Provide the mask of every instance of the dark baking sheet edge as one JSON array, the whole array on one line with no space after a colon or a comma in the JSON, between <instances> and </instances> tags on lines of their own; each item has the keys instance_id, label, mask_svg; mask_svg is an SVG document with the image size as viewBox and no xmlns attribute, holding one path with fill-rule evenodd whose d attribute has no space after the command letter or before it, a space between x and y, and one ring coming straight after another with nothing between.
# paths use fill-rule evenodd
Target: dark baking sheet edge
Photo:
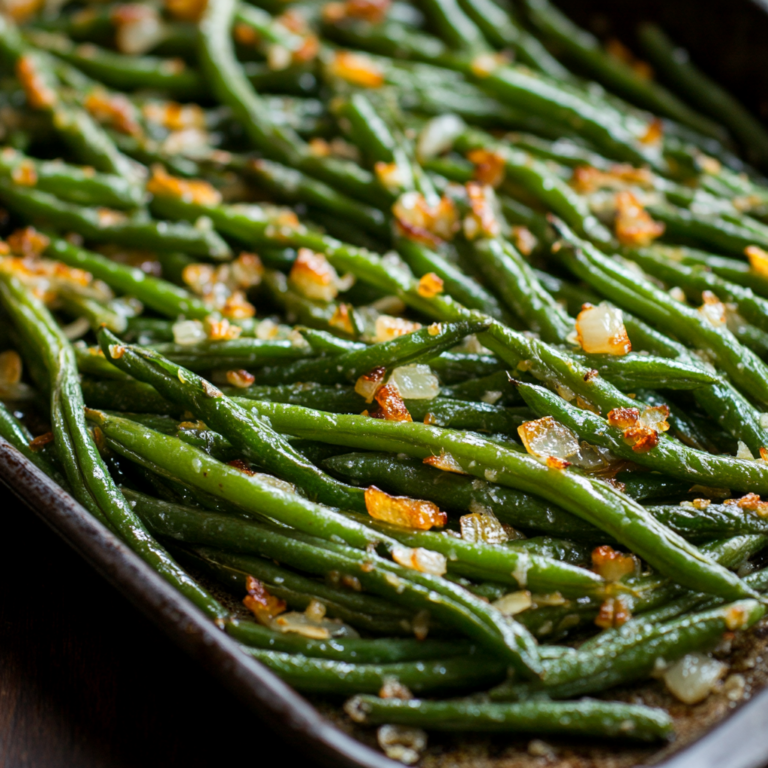
<instances>
[{"instance_id":1,"label":"dark baking sheet edge","mask_svg":"<svg viewBox=\"0 0 768 768\"><path fill-rule=\"evenodd\" d=\"M334 768L402 768L400 763L392 761L345 734L328 722L304 699L267 668L244 655L233 640L223 633L66 493L0 437L0 482L25 503L103 576L156 624L179 646L211 672L249 707L285 735L295 734L306 753ZM760 768L768 762L768 690L763 690L700 738L662 763L658 768Z\"/></svg>"}]
</instances>

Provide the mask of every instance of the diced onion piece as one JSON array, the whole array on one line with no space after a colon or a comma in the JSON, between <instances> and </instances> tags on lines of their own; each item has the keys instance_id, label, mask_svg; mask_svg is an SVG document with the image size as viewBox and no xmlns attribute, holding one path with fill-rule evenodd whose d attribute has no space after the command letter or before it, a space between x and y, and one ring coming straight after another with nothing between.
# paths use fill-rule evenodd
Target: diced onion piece
<instances>
[{"instance_id":1,"label":"diced onion piece","mask_svg":"<svg viewBox=\"0 0 768 768\"><path fill-rule=\"evenodd\" d=\"M161 19L156 9L150 6L137 3L119 5L110 15L115 28L115 44L119 52L130 55L141 55L146 53L156 46L165 37L165 30Z\"/></svg>"},{"instance_id":2,"label":"diced onion piece","mask_svg":"<svg viewBox=\"0 0 768 768\"><path fill-rule=\"evenodd\" d=\"M577 340L582 349L589 354L607 354L621 356L631 351L632 347L623 320L622 310L604 303L597 306L585 304L577 318L576 323Z\"/></svg>"},{"instance_id":3,"label":"diced onion piece","mask_svg":"<svg viewBox=\"0 0 768 768\"><path fill-rule=\"evenodd\" d=\"M207 337L203 324L198 320L186 320L176 322L172 327L173 335L175 343L181 345L193 345L205 341Z\"/></svg>"},{"instance_id":4,"label":"diced onion piece","mask_svg":"<svg viewBox=\"0 0 768 768\"><path fill-rule=\"evenodd\" d=\"M384 384L384 378L387 370L384 367L379 366L359 377L355 384L355 392L366 400L367 403L372 403L375 396L378 391Z\"/></svg>"},{"instance_id":5,"label":"diced onion piece","mask_svg":"<svg viewBox=\"0 0 768 768\"><path fill-rule=\"evenodd\" d=\"M570 183L580 194L589 194L602 189L625 189L632 186L636 187L653 188L654 178L652 172L647 168L637 168L627 164L616 164L607 171L602 170L586 165L578 166L574 169Z\"/></svg>"},{"instance_id":6,"label":"diced onion piece","mask_svg":"<svg viewBox=\"0 0 768 768\"><path fill-rule=\"evenodd\" d=\"M745 254L748 258L752 271L759 275L766 277L768 274L768 251L755 245L750 245L745 250Z\"/></svg>"},{"instance_id":7,"label":"diced onion piece","mask_svg":"<svg viewBox=\"0 0 768 768\"><path fill-rule=\"evenodd\" d=\"M400 336L415 332L422 327L419 323L400 318L382 314L377 317L375 323L375 334L374 341L378 343L392 340Z\"/></svg>"},{"instance_id":8,"label":"diced onion piece","mask_svg":"<svg viewBox=\"0 0 768 768\"><path fill-rule=\"evenodd\" d=\"M383 684L378 694L380 698L387 699L392 698L402 700L410 700L414 698L412 692L396 678L387 676L384 680Z\"/></svg>"},{"instance_id":9,"label":"diced onion piece","mask_svg":"<svg viewBox=\"0 0 768 768\"><path fill-rule=\"evenodd\" d=\"M710 291L704 291L702 295L703 303L699 311L713 326L718 327L725 325L727 318L725 305Z\"/></svg>"},{"instance_id":10,"label":"diced onion piece","mask_svg":"<svg viewBox=\"0 0 768 768\"><path fill-rule=\"evenodd\" d=\"M324 640L334 637L359 637L358 633L351 627L336 619L325 619L326 606L316 600L312 600L304 612L290 612L280 614L269 623L270 628L285 633L294 633L311 639Z\"/></svg>"},{"instance_id":11,"label":"diced onion piece","mask_svg":"<svg viewBox=\"0 0 768 768\"><path fill-rule=\"evenodd\" d=\"M427 733L421 729L408 726L387 724L379 727L377 731L377 740L380 747L387 757L406 765L412 765L416 763L427 746Z\"/></svg>"},{"instance_id":12,"label":"diced onion piece","mask_svg":"<svg viewBox=\"0 0 768 768\"><path fill-rule=\"evenodd\" d=\"M531 608L533 601L530 591L522 590L507 594L492 603L493 607L500 611L504 616L513 616Z\"/></svg>"},{"instance_id":13,"label":"diced onion piece","mask_svg":"<svg viewBox=\"0 0 768 768\"><path fill-rule=\"evenodd\" d=\"M485 509L460 517L460 527L462 539L472 542L481 542L489 544L500 544L508 541L509 535L500 522L490 509Z\"/></svg>"},{"instance_id":14,"label":"diced onion piece","mask_svg":"<svg viewBox=\"0 0 768 768\"><path fill-rule=\"evenodd\" d=\"M403 566L425 573L440 576L444 575L447 571L447 560L442 554L429 550L420 547L416 548L412 548L401 545L395 545L392 550L392 557L394 561Z\"/></svg>"},{"instance_id":15,"label":"diced onion piece","mask_svg":"<svg viewBox=\"0 0 768 768\"><path fill-rule=\"evenodd\" d=\"M640 142L646 145L653 146L659 145L663 138L663 122L658 118L653 118L647 127L645 132L640 138Z\"/></svg>"},{"instance_id":16,"label":"diced onion piece","mask_svg":"<svg viewBox=\"0 0 768 768\"><path fill-rule=\"evenodd\" d=\"M552 418L548 416L533 421L525 423L518 428L518 433L528 453L543 459L552 457L565 460L578 454L580 447L576 435L569 429Z\"/></svg>"},{"instance_id":17,"label":"diced onion piece","mask_svg":"<svg viewBox=\"0 0 768 768\"><path fill-rule=\"evenodd\" d=\"M400 394L405 399L420 399L425 400L432 399L438 396L440 391L439 381L428 365L418 364L412 364L395 368L389 378L388 383L395 386Z\"/></svg>"},{"instance_id":18,"label":"diced onion piece","mask_svg":"<svg viewBox=\"0 0 768 768\"><path fill-rule=\"evenodd\" d=\"M608 582L616 582L629 575L636 573L639 569L639 562L633 554L624 554L607 545L603 545L594 549L592 553L592 564L595 571Z\"/></svg>"},{"instance_id":19,"label":"diced onion piece","mask_svg":"<svg viewBox=\"0 0 768 768\"><path fill-rule=\"evenodd\" d=\"M478 77L486 77L493 73L498 68L509 63L509 57L500 51L499 53L482 53L475 57L471 63L471 69L474 75Z\"/></svg>"},{"instance_id":20,"label":"diced onion piece","mask_svg":"<svg viewBox=\"0 0 768 768\"><path fill-rule=\"evenodd\" d=\"M615 230L618 241L623 245L646 246L665 232L664 224L653 220L633 193L625 190L617 193L615 200L616 210Z\"/></svg>"},{"instance_id":21,"label":"diced onion piece","mask_svg":"<svg viewBox=\"0 0 768 768\"><path fill-rule=\"evenodd\" d=\"M715 685L725 673L727 669L726 665L699 652L685 655L663 672L663 679L668 690L679 700L689 705L701 702L711 693Z\"/></svg>"},{"instance_id":22,"label":"diced onion piece","mask_svg":"<svg viewBox=\"0 0 768 768\"><path fill-rule=\"evenodd\" d=\"M424 530L428 530L434 526L441 527L447 523L447 515L432 502L401 496L392 496L374 486L369 486L365 492L365 502L368 513L372 518L403 527Z\"/></svg>"},{"instance_id":23,"label":"diced onion piece","mask_svg":"<svg viewBox=\"0 0 768 768\"><path fill-rule=\"evenodd\" d=\"M33 109L44 109L53 106L57 100L57 96L54 90L49 86L46 78L39 70L36 61L33 56L24 54L16 61L15 73L23 88L29 105Z\"/></svg>"},{"instance_id":24,"label":"diced onion piece","mask_svg":"<svg viewBox=\"0 0 768 768\"><path fill-rule=\"evenodd\" d=\"M464 121L456 115L445 114L428 121L422 129L418 137L416 146L417 158L422 162L438 156L451 149L455 140L466 128Z\"/></svg>"},{"instance_id":25,"label":"diced onion piece","mask_svg":"<svg viewBox=\"0 0 768 768\"><path fill-rule=\"evenodd\" d=\"M338 294L338 282L339 278L335 270L323 254L316 253L306 248L301 248L291 269L289 279L294 286L307 298L328 302L332 301Z\"/></svg>"}]
</instances>

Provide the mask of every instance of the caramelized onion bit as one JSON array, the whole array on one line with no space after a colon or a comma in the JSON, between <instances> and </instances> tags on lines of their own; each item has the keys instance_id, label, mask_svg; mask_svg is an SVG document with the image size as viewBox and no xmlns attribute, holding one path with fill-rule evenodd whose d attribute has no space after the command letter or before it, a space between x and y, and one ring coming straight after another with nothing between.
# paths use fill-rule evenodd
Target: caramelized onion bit
<instances>
[{"instance_id":1,"label":"caramelized onion bit","mask_svg":"<svg viewBox=\"0 0 768 768\"><path fill-rule=\"evenodd\" d=\"M637 573L639 569L639 561L634 555L621 553L606 544L594 549L592 553L592 569L608 582L616 582L629 575Z\"/></svg>"},{"instance_id":2,"label":"caramelized onion bit","mask_svg":"<svg viewBox=\"0 0 768 768\"><path fill-rule=\"evenodd\" d=\"M607 354L622 356L630 352L632 348L623 319L622 311L604 302L597 306L585 304L576 319L576 328L577 340L582 349L589 354Z\"/></svg>"},{"instance_id":3,"label":"caramelized onion bit","mask_svg":"<svg viewBox=\"0 0 768 768\"><path fill-rule=\"evenodd\" d=\"M31 257L40 256L46 250L50 243L49 238L32 227L25 227L14 231L7 239L7 244L12 253L27 257ZM81 275L87 275L89 274L81 270L76 271Z\"/></svg>"},{"instance_id":4,"label":"caramelized onion bit","mask_svg":"<svg viewBox=\"0 0 768 768\"><path fill-rule=\"evenodd\" d=\"M48 83L44 75L39 72L33 57L28 55L22 55L16 62L15 70L16 76L23 88L29 105L32 109L43 109L52 107L57 102L57 95Z\"/></svg>"},{"instance_id":5,"label":"caramelized onion bit","mask_svg":"<svg viewBox=\"0 0 768 768\"><path fill-rule=\"evenodd\" d=\"M737 506L741 509L752 512L761 517L768 517L768 502L762 501L760 496L754 493L749 493L739 499L726 499L723 504Z\"/></svg>"},{"instance_id":6,"label":"caramelized onion bit","mask_svg":"<svg viewBox=\"0 0 768 768\"><path fill-rule=\"evenodd\" d=\"M183 179L169 175L162 166L158 164L152 167L152 174L146 188L153 195L178 198L184 201L205 206L218 205L222 200L221 193L206 181Z\"/></svg>"},{"instance_id":7,"label":"caramelized onion bit","mask_svg":"<svg viewBox=\"0 0 768 768\"><path fill-rule=\"evenodd\" d=\"M625 190L617 193L615 200L616 209L615 230L619 242L624 245L646 246L665 232L664 224L653 220L633 193Z\"/></svg>"},{"instance_id":8,"label":"caramelized onion bit","mask_svg":"<svg viewBox=\"0 0 768 768\"><path fill-rule=\"evenodd\" d=\"M405 237L431 245L452 239L459 228L458 213L454 204L450 199L444 196L435 205L430 205L420 192L410 191L401 195L392 207L392 211L398 228Z\"/></svg>"},{"instance_id":9,"label":"caramelized onion bit","mask_svg":"<svg viewBox=\"0 0 768 768\"><path fill-rule=\"evenodd\" d=\"M111 127L118 132L132 136L140 136L142 131L137 119L135 107L126 96L119 94L110 94L100 89L91 91L82 103L85 109L99 122Z\"/></svg>"},{"instance_id":10,"label":"caramelized onion bit","mask_svg":"<svg viewBox=\"0 0 768 768\"><path fill-rule=\"evenodd\" d=\"M625 601L622 597L611 597L602 603L598 616L595 620L595 624L599 627L605 629L616 628L620 627L631 618L631 613Z\"/></svg>"},{"instance_id":11,"label":"caramelized onion bit","mask_svg":"<svg viewBox=\"0 0 768 768\"><path fill-rule=\"evenodd\" d=\"M652 172L647 168L639 168L626 164L615 164L607 172L590 166L582 165L574 168L570 183L580 194L590 194L601 189L614 189L619 190L634 186L635 187L652 188L654 180Z\"/></svg>"},{"instance_id":12,"label":"caramelized onion bit","mask_svg":"<svg viewBox=\"0 0 768 768\"><path fill-rule=\"evenodd\" d=\"M663 122L658 118L654 118L648 125L646 131L640 138L640 143L651 146L656 146L660 145L663 139L664 132L663 129Z\"/></svg>"},{"instance_id":13,"label":"caramelized onion bit","mask_svg":"<svg viewBox=\"0 0 768 768\"><path fill-rule=\"evenodd\" d=\"M329 75L346 81L354 85L366 88L378 88L384 85L385 79L383 71L372 59L364 55L347 51L339 51L334 54L328 68Z\"/></svg>"},{"instance_id":14,"label":"caramelized onion bit","mask_svg":"<svg viewBox=\"0 0 768 768\"><path fill-rule=\"evenodd\" d=\"M243 369L238 370L230 370L226 372L226 378L228 383L232 386L243 389L251 386L255 380L255 376Z\"/></svg>"},{"instance_id":15,"label":"caramelized onion bit","mask_svg":"<svg viewBox=\"0 0 768 768\"><path fill-rule=\"evenodd\" d=\"M750 245L745 250L745 254L749 261L752 271L761 276L768 277L768 251L765 250L755 245Z\"/></svg>"},{"instance_id":16,"label":"caramelized onion bit","mask_svg":"<svg viewBox=\"0 0 768 768\"><path fill-rule=\"evenodd\" d=\"M262 582L249 575L246 578L246 586L247 596L243 599L243 603L254 615L259 622L268 625L274 617L285 611L286 607L286 602L270 594Z\"/></svg>"},{"instance_id":17,"label":"caramelized onion bit","mask_svg":"<svg viewBox=\"0 0 768 768\"><path fill-rule=\"evenodd\" d=\"M389 341L404 335L415 332L422 327L420 323L384 314L380 314L376 319L374 341L379 342Z\"/></svg>"},{"instance_id":18,"label":"caramelized onion bit","mask_svg":"<svg viewBox=\"0 0 768 768\"><path fill-rule=\"evenodd\" d=\"M474 175L475 179L482 184L497 188L503 182L505 174L505 160L501 154L483 149L474 149L467 154L467 159L474 164L475 168Z\"/></svg>"},{"instance_id":19,"label":"caramelized onion bit","mask_svg":"<svg viewBox=\"0 0 768 768\"><path fill-rule=\"evenodd\" d=\"M326 640L337 636L352 637L359 637L357 632L337 619L325 619L326 608L324 604L313 599L304 612L297 612L293 611L281 614L269 622L268 626L272 629L285 633L294 633L314 640Z\"/></svg>"},{"instance_id":20,"label":"caramelized onion bit","mask_svg":"<svg viewBox=\"0 0 768 768\"><path fill-rule=\"evenodd\" d=\"M386 374L386 368L380 366L359 377L355 384L355 392L366 400L367 403L372 403L375 396L378 391L384 384L384 378Z\"/></svg>"},{"instance_id":21,"label":"caramelized onion bit","mask_svg":"<svg viewBox=\"0 0 768 768\"><path fill-rule=\"evenodd\" d=\"M374 486L369 486L365 492L365 502L368 513L372 518L403 527L421 530L428 530L433 527L443 527L447 522L447 515L432 502L401 496L392 496Z\"/></svg>"},{"instance_id":22,"label":"caramelized onion bit","mask_svg":"<svg viewBox=\"0 0 768 768\"><path fill-rule=\"evenodd\" d=\"M702 294L703 303L699 311L713 326L718 327L725 325L727 318L725 305L719 300L715 294L710 291L706 290Z\"/></svg>"},{"instance_id":23,"label":"caramelized onion bit","mask_svg":"<svg viewBox=\"0 0 768 768\"><path fill-rule=\"evenodd\" d=\"M424 459L423 463L441 470L458 474L467 474L455 458L450 454L442 450L439 456L430 456Z\"/></svg>"},{"instance_id":24,"label":"caramelized onion bit","mask_svg":"<svg viewBox=\"0 0 768 768\"><path fill-rule=\"evenodd\" d=\"M471 240L477 237L493 237L499 234L501 227L496 215L494 194L492 187L474 182L470 182L465 185L471 212L463 220L463 230L466 237Z\"/></svg>"},{"instance_id":25,"label":"caramelized onion bit","mask_svg":"<svg viewBox=\"0 0 768 768\"><path fill-rule=\"evenodd\" d=\"M354 335L357 330L353 318L353 306L345 303L339 303L336 307L333 314L328 322L330 326L348 335Z\"/></svg>"},{"instance_id":26,"label":"caramelized onion bit","mask_svg":"<svg viewBox=\"0 0 768 768\"><path fill-rule=\"evenodd\" d=\"M165 8L171 16L177 19L185 21L198 22L204 13L207 6L207 0L165 0Z\"/></svg>"},{"instance_id":27,"label":"caramelized onion bit","mask_svg":"<svg viewBox=\"0 0 768 768\"><path fill-rule=\"evenodd\" d=\"M381 418L385 420L411 422L412 418L405 404L396 387L388 384L379 389L374 396L379 407L370 415L375 418Z\"/></svg>"},{"instance_id":28,"label":"caramelized onion bit","mask_svg":"<svg viewBox=\"0 0 768 768\"><path fill-rule=\"evenodd\" d=\"M386 17L391 4L391 0L347 0L343 2L332 2L325 5L322 13L324 21L328 23L335 23L345 19L358 19L375 24L382 22Z\"/></svg>"},{"instance_id":29,"label":"caramelized onion bit","mask_svg":"<svg viewBox=\"0 0 768 768\"><path fill-rule=\"evenodd\" d=\"M52 432L47 432L31 440L28 446L31 451L36 452L40 451L47 445L54 441L54 436Z\"/></svg>"},{"instance_id":30,"label":"caramelized onion bit","mask_svg":"<svg viewBox=\"0 0 768 768\"><path fill-rule=\"evenodd\" d=\"M433 272L429 272L421 277L418 284L417 291L419 295L425 298L431 298L443 292L444 288L444 281L437 275Z\"/></svg>"},{"instance_id":31,"label":"caramelized onion bit","mask_svg":"<svg viewBox=\"0 0 768 768\"><path fill-rule=\"evenodd\" d=\"M339 292L338 285L339 278L336 271L323 254L314 252L306 248L300 248L290 272L289 279L294 286L307 298L328 302L336 298Z\"/></svg>"},{"instance_id":32,"label":"caramelized onion bit","mask_svg":"<svg viewBox=\"0 0 768 768\"><path fill-rule=\"evenodd\" d=\"M607 418L609 425L623 430L623 436L626 443L632 446L633 451L640 453L649 451L657 445L659 440L659 433L665 432L670 428L668 423L669 409L667 405L662 406L646 407L641 414L638 408L620 408L610 411Z\"/></svg>"},{"instance_id":33,"label":"caramelized onion bit","mask_svg":"<svg viewBox=\"0 0 768 768\"><path fill-rule=\"evenodd\" d=\"M437 552L421 548L412 548L401 545L394 545L392 551L392 556L393 560L404 567L410 568L421 572L439 576L445 575L447 569L447 562L445 556Z\"/></svg>"}]
</instances>

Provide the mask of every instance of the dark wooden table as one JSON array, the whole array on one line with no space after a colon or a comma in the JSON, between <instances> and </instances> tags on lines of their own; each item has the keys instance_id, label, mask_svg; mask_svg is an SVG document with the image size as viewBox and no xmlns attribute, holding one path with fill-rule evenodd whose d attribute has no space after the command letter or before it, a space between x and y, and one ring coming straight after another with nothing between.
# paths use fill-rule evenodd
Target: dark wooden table
<instances>
[{"instance_id":1,"label":"dark wooden table","mask_svg":"<svg viewBox=\"0 0 768 768\"><path fill-rule=\"evenodd\" d=\"M26 508L0 487L0 511L2 515L2 547L0 551L0 768L198 768L221 765L225 760L247 752L253 759L268 752L270 746L279 747L284 764L314 768L314 763L281 742L199 666L186 657L167 638Z\"/></svg>"}]
</instances>

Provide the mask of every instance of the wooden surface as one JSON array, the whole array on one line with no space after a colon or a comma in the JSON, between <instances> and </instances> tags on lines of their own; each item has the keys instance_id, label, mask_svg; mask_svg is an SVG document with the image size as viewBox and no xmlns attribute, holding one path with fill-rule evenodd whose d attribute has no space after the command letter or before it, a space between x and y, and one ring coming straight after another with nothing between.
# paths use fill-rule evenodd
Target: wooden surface
<instances>
[{"instance_id":1,"label":"wooden surface","mask_svg":"<svg viewBox=\"0 0 768 768\"><path fill-rule=\"evenodd\" d=\"M242 754L263 755L268 745L277 746L275 733L268 733L238 701L176 647L37 518L0 488L2 523L0 559L0 768L200 768L219 765ZM314 768L313 762L284 744L278 744L286 764Z\"/></svg>"}]
</instances>

